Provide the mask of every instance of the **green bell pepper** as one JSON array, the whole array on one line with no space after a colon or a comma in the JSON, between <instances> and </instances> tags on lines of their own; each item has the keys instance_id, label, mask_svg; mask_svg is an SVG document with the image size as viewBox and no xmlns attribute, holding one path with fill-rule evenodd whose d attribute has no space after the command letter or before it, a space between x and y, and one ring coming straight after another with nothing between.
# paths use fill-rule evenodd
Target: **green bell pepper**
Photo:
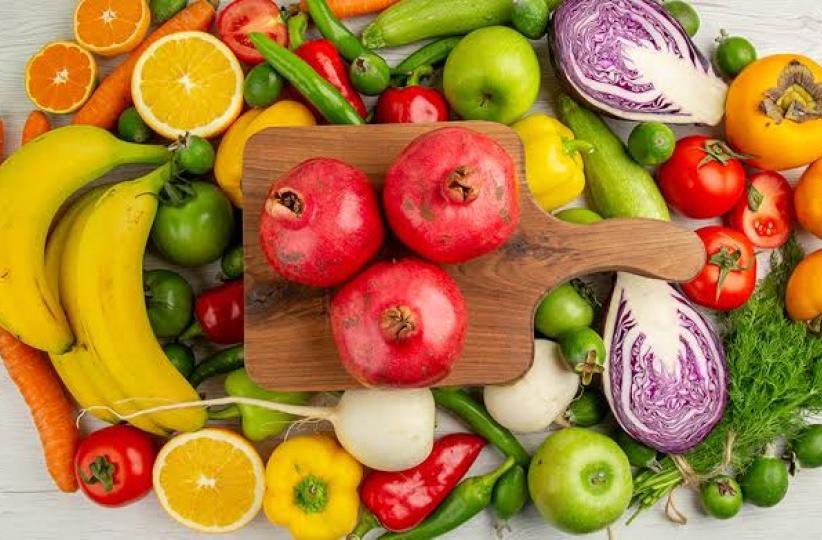
<instances>
[{"instance_id":1,"label":"green bell pepper","mask_svg":"<svg viewBox=\"0 0 822 540\"><path fill-rule=\"evenodd\" d=\"M240 417L244 436L255 443L278 435L284 431L295 417L293 415L264 409L256 406L242 404L238 404L218 411L209 411L209 419L223 419ZM303 405L309 401L312 393L304 392L276 392L263 390L251 380L245 369L241 368L229 374L225 382L225 391L229 396L253 398L288 404Z\"/></svg>"}]
</instances>

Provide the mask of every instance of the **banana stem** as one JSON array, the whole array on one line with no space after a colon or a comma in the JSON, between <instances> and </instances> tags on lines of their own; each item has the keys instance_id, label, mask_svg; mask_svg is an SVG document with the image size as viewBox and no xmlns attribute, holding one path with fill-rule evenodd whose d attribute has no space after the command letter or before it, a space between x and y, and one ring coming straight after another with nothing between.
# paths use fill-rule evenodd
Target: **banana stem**
<instances>
[{"instance_id":1,"label":"banana stem","mask_svg":"<svg viewBox=\"0 0 822 540\"><path fill-rule=\"evenodd\" d=\"M125 146L121 154L121 158L118 164L139 164L160 165L169 162L173 154L166 147L157 145L145 145L122 142Z\"/></svg>"}]
</instances>

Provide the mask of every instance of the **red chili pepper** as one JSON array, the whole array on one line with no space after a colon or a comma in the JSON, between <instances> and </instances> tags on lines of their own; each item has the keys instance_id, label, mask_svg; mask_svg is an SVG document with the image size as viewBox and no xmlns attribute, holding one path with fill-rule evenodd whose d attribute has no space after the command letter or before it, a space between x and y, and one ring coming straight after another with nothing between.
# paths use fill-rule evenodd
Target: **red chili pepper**
<instances>
[{"instance_id":1,"label":"red chili pepper","mask_svg":"<svg viewBox=\"0 0 822 540\"><path fill-rule=\"evenodd\" d=\"M188 340L201 336L216 344L235 344L243 342L244 332L244 288L242 280L235 280L224 284L201 294L196 300L194 312L196 321L179 338L183 340Z\"/></svg>"},{"instance_id":2,"label":"red chili pepper","mask_svg":"<svg viewBox=\"0 0 822 540\"><path fill-rule=\"evenodd\" d=\"M362 118L366 118L367 110L361 97L351 84L349 79L348 70L341 56L331 41L322 39L304 42L303 34L307 26L307 16L303 13L292 16L288 21L290 43L294 53L308 64L322 77L332 84L355 109ZM306 98L302 97L294 88L288 88L287 92L311 108L317 118L322 118Z\"/></svg>"},{"instance_id":3,"label":"red chili pepper","mask_svg":"<svg viewBox=\"0 0 822 540\"><path fill-rule=\"evenodd\" d=\"M419 80L422 76L430 74L433 69L429 66L422 66L411 73L405 87L395 87L387 89L379 98L375 110L375 123L423 123L443 121L448 121L448 107L445 99L440 92L435 89L419 85Z\"/></svg>"},{"instance_id":4,"label":"red chili pepper","mask_svg":"<svg viewBox=\"0 0 822 540\"><path fill-rule=\"evenodd\" d=\"M433 512L455 487L471 466L486 443L485 439L477 435L468 433L448 434L435 442L431 454L423 463L406 471L394 472L371 471L365 479L360 488L362 502L377 518L385 529L398 532L414 528Z\"/></svg>"}]
</instances>

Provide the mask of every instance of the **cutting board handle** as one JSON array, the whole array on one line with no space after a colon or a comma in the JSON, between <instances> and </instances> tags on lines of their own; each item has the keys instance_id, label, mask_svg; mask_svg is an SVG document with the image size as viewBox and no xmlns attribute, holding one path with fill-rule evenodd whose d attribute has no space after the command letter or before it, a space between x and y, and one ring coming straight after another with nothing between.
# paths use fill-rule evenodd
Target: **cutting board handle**
<instances>
[{"instance_id":1,"label":"cutting board handle","mask_svg":"<svg viewBox=\"0 0 822 540\"><path fill-rule=\"evenodd\" d=\"M611 219L588 225L576 225L562 222L545 213L543 227L530 227L512 240L504 248L509 256L527 252L529 256L520 258L517 268L518 275L536 288L549 289L558 283L577 276L606 271L623 271L673 282L689 281L697 275L704 265L705 253L703 244L695 233L669 222L646 219Z\"/></svg>"}]
</instances>

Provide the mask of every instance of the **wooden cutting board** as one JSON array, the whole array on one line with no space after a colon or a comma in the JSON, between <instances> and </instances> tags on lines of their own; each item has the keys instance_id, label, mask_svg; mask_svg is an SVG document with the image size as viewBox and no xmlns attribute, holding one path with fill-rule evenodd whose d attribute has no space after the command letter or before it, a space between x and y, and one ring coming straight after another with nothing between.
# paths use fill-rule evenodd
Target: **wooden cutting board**
<instances>
[{"instance_id":1,"label":"wooden cutting board","mask_svg":"<svg viewBox=\"0 0 822 540\"><path fill-rule=\"evenodd\" d=\"M465 122L461 124L495 138L512 155L518 167L521 190L521 227L499 251L461 265L446 267L461 287L468 305L469 319L464 353L442 385L480 385L512 381L529 369L533 352L533 313L541 298L552 287L574 277L596 272L621 270L672 281L685 281L694 277L704 264L704 247L695 234L667 222L618 218L593 225L577 226L564 223L541 210L531 197L525 178L523 148L518 135L505 125L485 122ZM327 313L332 291L305 287L284 281L273 272L266 261L258 239L259 218L270 184L300 162L313 157L334 157L361 168L378 187L382 182L384 173L401 150L414 138L443 124L384 125L272 128L255 135L246 145L244 178L245 316L246 365L251 377L260 385L271 390L334 390L359 386L339 364Z\"/></svg>"}]
</instances>

